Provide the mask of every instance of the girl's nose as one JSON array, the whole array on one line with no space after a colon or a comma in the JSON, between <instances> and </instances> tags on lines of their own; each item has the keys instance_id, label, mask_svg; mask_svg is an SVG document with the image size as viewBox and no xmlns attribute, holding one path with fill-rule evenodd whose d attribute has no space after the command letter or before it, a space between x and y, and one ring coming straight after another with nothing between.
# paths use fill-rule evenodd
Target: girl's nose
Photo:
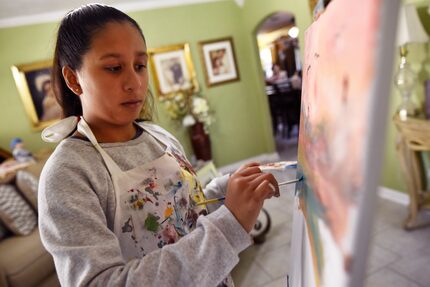
<instances>
[{"instance_id":1,"label":"girl's nose","mask_svg":"<svg viewBox=\"0 0 430 287\"><path fill-rule=\"evenodd\" d=\"M142 83L141 75L133 69L131 69L123 76L125 76L124 85L124 90L128 92L132 92L135 91L141 87Z\"/></svg>"}]
</instances>

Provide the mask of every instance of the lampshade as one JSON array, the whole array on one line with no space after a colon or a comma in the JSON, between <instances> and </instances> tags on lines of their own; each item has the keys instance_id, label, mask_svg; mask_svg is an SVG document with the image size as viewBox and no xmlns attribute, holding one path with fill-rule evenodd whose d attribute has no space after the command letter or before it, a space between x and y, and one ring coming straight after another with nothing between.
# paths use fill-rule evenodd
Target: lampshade
<instances>
[{"instance_id":1,"label":"lampshade","mask_svg":"<svg viewBox=\"0 0 430 287\"><path fill-rule=\"evenodd\" d=\"M398 31L397 36L397 42L398 46L402 46L408 43L423 43L428 42L429 38L424 29L419 18L416 9L416 7L412 4L402 6L400 10Z\"/></svg>"}]
</instances>

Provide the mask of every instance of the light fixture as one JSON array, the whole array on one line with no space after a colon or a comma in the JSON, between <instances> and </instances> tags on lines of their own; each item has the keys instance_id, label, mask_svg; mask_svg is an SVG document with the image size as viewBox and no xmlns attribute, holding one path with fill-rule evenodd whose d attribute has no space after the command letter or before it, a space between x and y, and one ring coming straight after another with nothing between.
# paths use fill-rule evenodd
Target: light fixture
<instances>
[{"instance_id":1,"label":"light fixture","mask_svg":"<svg viewBox=\"0 0 430 287\"><path fill-rule=\"evenodd\" d=\"M395 75L395 84L402 97L402 101L398 109L398 113L401 120L405 120L409 117L416 117L419 113L416 105L411 98L413 90L416 84L417 76L410 66L406 59L408 53L407 44L412 43L425 43L430 39L423 28L418 16L415 6L411 4L402 6L400 10L397 40L397 44L400 48L400 53L401 59L399 68Z\"/></svg>"},{"instance_id":2,"label":"light fixture","mask_svg":"<svg viewBox=\"0 0 430 287\"><path fill-rule=\"evenodd\" d=\"M294 26L288 30L288 35L292 38L297 38L299 33L299 31L298 27Z\"/></svg>"}]
</instances>

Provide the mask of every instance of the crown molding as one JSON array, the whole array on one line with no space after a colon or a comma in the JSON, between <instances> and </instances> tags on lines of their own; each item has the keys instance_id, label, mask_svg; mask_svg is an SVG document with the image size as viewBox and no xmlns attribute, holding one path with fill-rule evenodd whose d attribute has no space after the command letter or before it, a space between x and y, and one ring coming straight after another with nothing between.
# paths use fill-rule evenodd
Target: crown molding
<instances>
[{"instance_id":1,"label":"crown molding","mask_svg":"<svg viewBox=\"0 0 430 287\"><path fill-rule=\"evenodd\" d=\"M112 4L110 5L125 12L129 12L158 9L197 4L213 2L230 1L232 0L168 0L164 1L150 0L152 1L134 2ZM5 28L29 25L39 24L43 23L56 22L62 19L69 10L59 10L54 12L42 13L33 15L12 17L8 18L0 19L0 28ZM237 2L244 2L244 0L234 0Z\"/></svg>"}]
</instances>

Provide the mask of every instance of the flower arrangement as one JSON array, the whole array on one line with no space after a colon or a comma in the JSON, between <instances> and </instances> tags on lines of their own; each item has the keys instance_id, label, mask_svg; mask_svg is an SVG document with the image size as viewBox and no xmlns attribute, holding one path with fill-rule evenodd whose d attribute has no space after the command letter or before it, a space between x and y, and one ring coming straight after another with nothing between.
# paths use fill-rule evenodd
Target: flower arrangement
<instances>
[{"instance_id":1,"label":"flower arrangement","mask_svg":"<svg viewBox=\"0 0 430 287\"><path fill-rule=\"evenodd\" d=\"M200 93L189 90L185 90L181 91L178 91L169 96L162 100L162 102L169 116L173 120L180 121L184 127L188 127L192 126L197 123L202 123L206 134L210 133L209 132L209 127L215 120L213 113L209 106L207 99L203 97Z\"/></svg>"}]
</instances>

